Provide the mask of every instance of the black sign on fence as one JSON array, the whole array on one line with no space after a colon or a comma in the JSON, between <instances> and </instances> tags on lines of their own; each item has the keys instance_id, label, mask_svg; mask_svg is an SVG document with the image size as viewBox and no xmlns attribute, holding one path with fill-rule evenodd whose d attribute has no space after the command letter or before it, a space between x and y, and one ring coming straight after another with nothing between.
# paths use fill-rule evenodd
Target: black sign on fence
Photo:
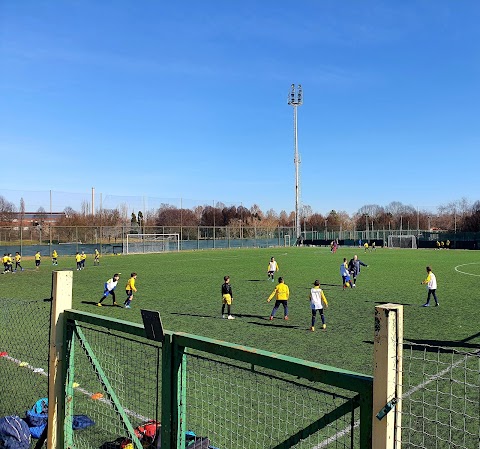
<instances>
[{"instance_id":1,"label":"black sign on fence","mask_svg":"<svg viewBox=\"0 0 480 449\"><path fill-rule=\"evenodd\" d=\"M160 315L158 311L142 310L141 309L141 313L147 338L151 340L162 342L164 341L164 332L162 323Z\"/></svg>"}]
</instances>

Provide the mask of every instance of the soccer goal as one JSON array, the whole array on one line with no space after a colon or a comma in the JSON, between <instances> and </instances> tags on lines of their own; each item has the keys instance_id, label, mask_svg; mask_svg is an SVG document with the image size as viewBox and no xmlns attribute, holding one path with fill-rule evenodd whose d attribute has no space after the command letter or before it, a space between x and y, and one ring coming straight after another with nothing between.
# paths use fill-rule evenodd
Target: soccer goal
<instances>
[{"instance_id":1,"label":"soccer goal","mask_svg":"<svg viewBox=\"0 0 480 449\"><path fill-rule=\"evenodd\" d=\"M388 247L393 248L408 248L417 249L417 241L415 236L413 235L403 235L399 236L389 235L388 238Z\"/></svg>"},{"instance_id":2,"label":"soccer goal","mask_svg":"<svg viewBox=\"0 0 480 449\"><path fill-rule=\"evenodd\" d=\"M127 234L126 239L126 247L125 254L135 254L156 253L174 251L180 251L180 242L179 233L173 234Z\"/></svg>"},{"instance_id":3,"label":"soccer goal","mask_svg":"<svg viewBox=\"0 0 480 449\"><path fill-rule=\"evenodd\" d=\"M290 245L290 235L284 235L284 245L285 247L289 247Z\"/></svg>"}]
</instances>

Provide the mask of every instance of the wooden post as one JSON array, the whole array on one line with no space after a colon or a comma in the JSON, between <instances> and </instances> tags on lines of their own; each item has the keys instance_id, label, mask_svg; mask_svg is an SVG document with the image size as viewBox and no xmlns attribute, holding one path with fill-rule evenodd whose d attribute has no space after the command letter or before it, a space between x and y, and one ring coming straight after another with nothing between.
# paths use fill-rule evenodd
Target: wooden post
<instances>
[{"instance_id":1,"label":"wooden post","mask_svg":"<svg viewBox=\"0 0 480 449\"><path fill-rule=\"evenodd\" d=\"M394 304L386 304L375 307L374 363L373 406L373 442L372 449L393 449L401 447L401 422L402 370L403 322L403 306Z\"/></svg>"},{"instance_id":2,"label":"wooden post","mask_svg":"<svg viewBox=\"0 0 480 449\"><path fill-rule=\"evenodd\" d=\"M65 410L64 395L65 395L63 370L61 364L65 362L64 331L64 310L72 308L72 295L73 275L73 271L54 271L52 274L52 302L51 321L50 344L49 352L50 356L49 369L49 391L47 449L62 449L64 446L64 424Z\"/></svg>"}]
</instances>

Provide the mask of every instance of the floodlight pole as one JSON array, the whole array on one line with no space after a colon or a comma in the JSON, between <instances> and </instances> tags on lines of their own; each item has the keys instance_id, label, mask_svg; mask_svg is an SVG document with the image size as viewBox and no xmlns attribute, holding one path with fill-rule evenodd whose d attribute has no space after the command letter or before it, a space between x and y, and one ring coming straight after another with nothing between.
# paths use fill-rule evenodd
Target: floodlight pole
<instances>
[{"instance_id":1,"label":"floodlight pole","mask_svg":"<svg viewBox=\"0 0 480 449\"><path fill-rule=\"evenodd\" d=\"M301 227L299 210L300 204L300 179L299 168L300 160L298 150L298 139L297 116L297 107L303 105L303 93L301 84L295 87L295 84L292 84L287 103L293 107L294 131L294 154L295 176L295 229L297 241L301 236Z\"/></svg>"}]
</instances>

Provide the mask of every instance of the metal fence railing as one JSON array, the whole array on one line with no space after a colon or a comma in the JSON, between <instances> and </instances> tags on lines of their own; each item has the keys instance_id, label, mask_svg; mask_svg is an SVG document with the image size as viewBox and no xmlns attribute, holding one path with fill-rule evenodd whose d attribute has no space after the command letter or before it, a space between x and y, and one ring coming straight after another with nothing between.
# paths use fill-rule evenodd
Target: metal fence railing
<instances>
[{"instance_id":1,"label":"metal fence railing","mask_svg":"<svg viewBox=\"0 0 480 449\"><path fill-rule=\"evenodd\" d=\"M411 448L422 448L439 447L465 449L479 448L480 439L480 349L466 350L421 344L404 344L403 355L403 383L401 431L403 446Z\"/></svg>"}]
</instances>

